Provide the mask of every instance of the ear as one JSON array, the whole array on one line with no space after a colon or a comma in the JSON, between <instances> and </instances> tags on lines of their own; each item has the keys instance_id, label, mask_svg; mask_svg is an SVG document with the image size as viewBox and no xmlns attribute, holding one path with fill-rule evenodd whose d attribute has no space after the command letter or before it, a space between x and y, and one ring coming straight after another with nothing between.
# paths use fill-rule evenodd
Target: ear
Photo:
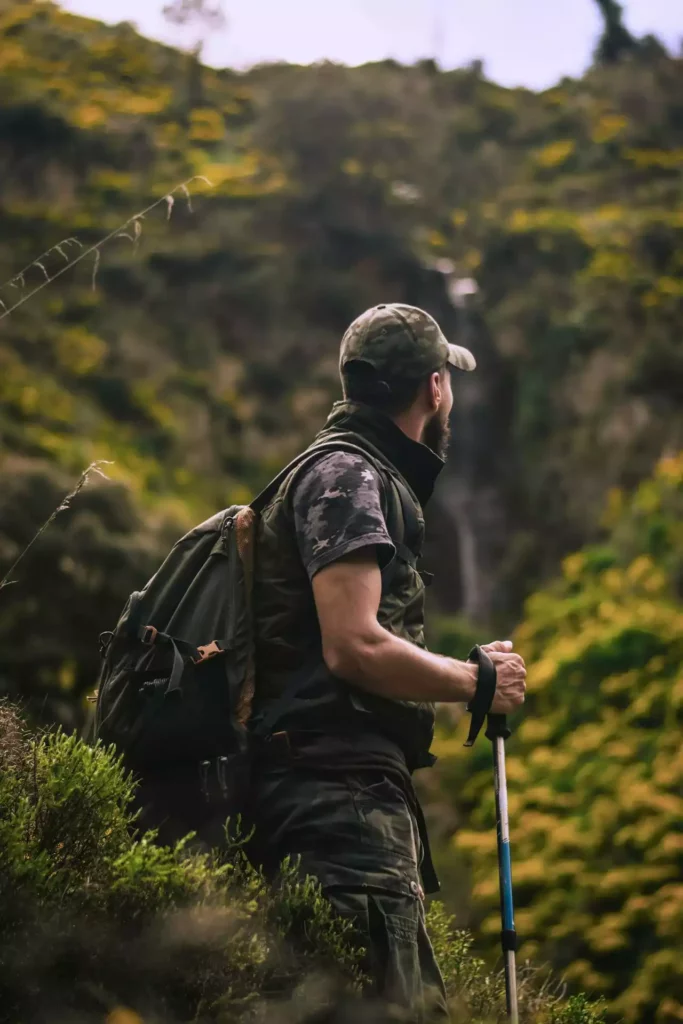
<instances>
[{"instance_id":1,"label":"ear","mask_svg":"<svg viewBox=\"0 0 683 1024\"><path fill-rule=\"evenodd\" d=\"M434 411L438 409L444 397L442 381L439 372L433 372L428 381L428 389L427 391L430 408Z\"/></svg>"}]
</instances>

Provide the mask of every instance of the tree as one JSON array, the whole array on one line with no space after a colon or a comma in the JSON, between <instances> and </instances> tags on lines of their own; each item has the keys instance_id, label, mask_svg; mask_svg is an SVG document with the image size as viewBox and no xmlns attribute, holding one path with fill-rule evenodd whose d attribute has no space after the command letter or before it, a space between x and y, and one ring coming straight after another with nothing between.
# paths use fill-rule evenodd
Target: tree
<instances>
[{"instance_id":1,"label":"tree","mask_svg":"<svg viewBox=\"0 0 683 1024\"><path fill-rule=\"evenodd\" d=\"M604 30L596 49L596 58L599 63L616 63L625 53L634 51L638 45L637 41L630 33L622 22L623 10L622 5L615 0L596 0L604 21Z\"/></svg>"},{"instance_id":2,"label":"tree","mask_svg":"<svg viewBox=\"0 0 683 1024\"><path fill-rule=\"evenodd\" d=\"M197 40L188 52L187 100L189 109L202 105L203 99L201 64L201 57L208 33L224 29L227 23L227 18L223 9L222 0L217 0L212 4L204 0L172 0L162 8L163 16L172 24L183 27L191 23L199 23L201 30Z\"/></svg>"},{"instance_id":3,"label":"tree","mask_svg":"<svg viewBox=\"0 0 683 1024\"><path fill-rule=\"evenodd\" d=\"M174 0L163 7L164 17L172 23L183 27L191 21L198 21L202 23L206 31L219 30L225 27L227 19L220 0L212 6L204 0ZM195 49L199 55L205 41L205 36L203 32L199 40L195 45Z\"/></svg>"}]
</instances>

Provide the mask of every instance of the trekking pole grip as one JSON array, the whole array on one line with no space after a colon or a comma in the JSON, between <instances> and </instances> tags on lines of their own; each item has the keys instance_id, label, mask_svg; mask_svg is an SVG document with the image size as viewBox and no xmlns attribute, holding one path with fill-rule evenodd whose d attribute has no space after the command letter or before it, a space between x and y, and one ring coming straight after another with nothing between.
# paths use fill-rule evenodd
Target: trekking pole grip
<instances>
[{"instance_id":1,"label":"trekking pole grip","mask_svg":"<svg viewBox=\"0 0 683 1024\"><path fill-rule=\"evenodd\" d=\"M508 726L506 716L502 714L489 714L487 717L487 728L485 734L486 738L492 741L498 737L500 737L505 740L511 735L511 730Z\"/></svg>"}]
</instances>

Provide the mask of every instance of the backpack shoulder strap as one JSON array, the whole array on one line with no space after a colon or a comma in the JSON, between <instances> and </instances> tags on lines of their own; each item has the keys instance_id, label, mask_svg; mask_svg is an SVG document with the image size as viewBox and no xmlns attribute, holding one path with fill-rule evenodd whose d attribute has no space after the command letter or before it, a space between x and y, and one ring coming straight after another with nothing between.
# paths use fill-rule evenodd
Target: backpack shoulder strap
<instances>
[{"instance_id":1,"label":"backpack shoulder strap","mask_svg":"<svg viewBox=\"0 0 683 1024\"><path fill-rule=\"evenodd\" d=\"M384 476L388 486L387 523L387 528L396 548L396 555L415 569L420 553L415 551L411 545L415 543L421 531L421 525L414 502L405 485L398 476L384 470Z\"/></svg>"},{"instance_id":2,"label":"backpack shoulder strap","mask_svg":"<svg viewBox=\"0 0 683 1024\"><path fill-rule=\"evenodd\" d=\"M331 441L316 445L305 450L288 463L277 475L252 501L249 506L258 514L264 509L275 496L280 487L293 472L303 469L305 465L314 461L322 454L330 454L340 451L347 451L361 456L377 466L377 462L365 449L346 441Z\"/></svg>"},{"instance_id":3,"label":"backpack shoulder strap","mask_svg":"<svg viewBox=\"0 0 683 1024\"><path fill-rule=\"evenodd\" d=\"M319 454L323 447L314 450L307 449L292 460L268 483L250 503L250 507L256 514L260 514L275 496L281 486L290 474L308 462L312 462L315 456Z\"/></svg>"},{"instance_id":4,"label":"backpack shoulder strap","mask_svg":"<svg viewBox=\"0 0 683 1024\"><path fill-rule=\"evenodd\" d=\"M307 449L290 462L257 496L249 505L258 515L275 496L280 487L291 473L302 470L322 454L329 454L339 451L346 451L364 457L376 470L385 484L387 501L386 515L388 532L394 543L397 557L415 567L419 556L410 545L420 534L421 526L415 503L406 486L397 473L392 472L366 449L342 438L336 439L332 436L325 442ZM394 565L392 560L383 572L388 576Z\"/></svg>"}]
</instances>

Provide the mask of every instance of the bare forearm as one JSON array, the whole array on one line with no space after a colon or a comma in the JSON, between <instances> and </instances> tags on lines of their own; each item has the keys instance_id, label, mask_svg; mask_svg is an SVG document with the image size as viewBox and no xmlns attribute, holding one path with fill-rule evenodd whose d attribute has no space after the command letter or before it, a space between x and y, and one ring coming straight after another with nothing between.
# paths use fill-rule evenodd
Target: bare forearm
<instances>
[{"instance_id":1,"label":"bare forearm","mask_svg":"<svg viewBox=\"0 0 683 1024\"><path fill-rule=\"evenodd\" d=\"M460 661L428 652L378 626L376 630L339 654L326 652L326 661L333 672L350 683L377 695L402 700L445 702L467 702L473 697L476 688L477 668L474 663Z\"/></svg>"},{"instance_id":2,"label":"bare forearm","mask_svg":"<svg viewBox=\"0 0 683 1024\"><path fill-rule=\"evenodd\" d=\"M381 597L382 581L374 553L361 550L321 570L313 579L313 588L323 643L323 653L327 666L336 676L372 693L392 699L438 702L465 702L472 698L476 689L477 666L430 653L403 639L397 637L381 626L377 617Z\"/></svg>"}]
</instances>

